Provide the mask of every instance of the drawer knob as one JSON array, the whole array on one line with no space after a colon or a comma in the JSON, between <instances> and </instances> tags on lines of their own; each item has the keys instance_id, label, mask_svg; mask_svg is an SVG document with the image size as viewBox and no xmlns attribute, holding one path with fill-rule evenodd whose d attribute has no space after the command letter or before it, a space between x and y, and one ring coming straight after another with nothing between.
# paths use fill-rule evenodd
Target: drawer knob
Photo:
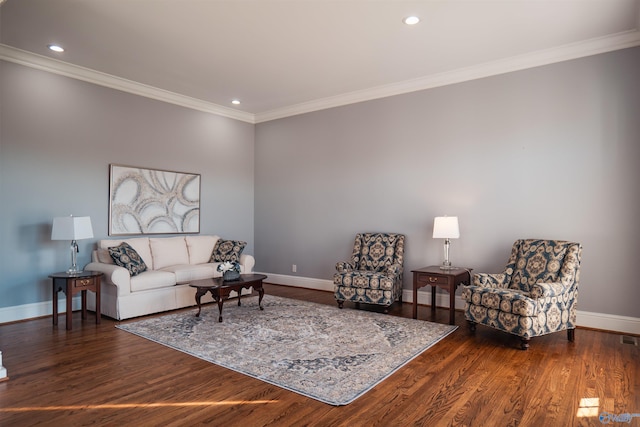
<instances>
[{"instance_id":1,"label":"drawer knob","mask_svg":"<svg viewBox=\"0 0 640 427\"><path fill-rule=\"evenodd\" d=\"M438 281L438 278L434 277L429 277L429 282L433 283Z\"/></svg>"}]
</instances>

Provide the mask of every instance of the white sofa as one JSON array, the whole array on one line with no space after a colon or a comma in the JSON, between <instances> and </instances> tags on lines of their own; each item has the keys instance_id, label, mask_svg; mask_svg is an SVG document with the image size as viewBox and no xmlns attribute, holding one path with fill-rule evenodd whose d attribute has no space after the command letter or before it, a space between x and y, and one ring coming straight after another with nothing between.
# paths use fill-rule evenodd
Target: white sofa
<instances>
[{"instance_id":1,"label":"white sofa","mask_svg":"<svg viewBox=\"0 0 640 427\"><path fill-rule=\"evenodd\" d=\"M104 272L101 288L101 314L119 320L195 305L195 289L188 286L191 281L222 276L217 270L218 263L210 262L213 249L220 236L198 235L190 235L183 237L174 237L114 239L98 240L97 249L93 251L91 262L85 266L85 270ZM123 242L128 243L140 256L146 265L147 270L132 277L128 270L115 264L107 249L119 245ZM243 254L240 257L241 273L251 273L255 263L254 256ZM89 291L87 300L89 309L95 309L95 294ZM208 294L201 299L203 303L212 301L212 297Z\"/></svg>"}]
</instances>

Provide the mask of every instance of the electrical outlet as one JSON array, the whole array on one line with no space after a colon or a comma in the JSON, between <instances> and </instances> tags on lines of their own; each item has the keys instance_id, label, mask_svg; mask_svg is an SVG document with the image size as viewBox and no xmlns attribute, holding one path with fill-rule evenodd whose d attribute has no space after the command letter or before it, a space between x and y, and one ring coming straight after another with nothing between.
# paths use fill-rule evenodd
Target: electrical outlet
<instances>
[{"instance_id":1,"label":"electrical outlet","mask_svg":"<svg viewBox=\"0 0 640 427\"><path fill-rule=\"evenodd\" d=\"M297 272L297 266L296 264L292 264L292 272L295 272L293 273Z\"/></svg>"}]
</instances>

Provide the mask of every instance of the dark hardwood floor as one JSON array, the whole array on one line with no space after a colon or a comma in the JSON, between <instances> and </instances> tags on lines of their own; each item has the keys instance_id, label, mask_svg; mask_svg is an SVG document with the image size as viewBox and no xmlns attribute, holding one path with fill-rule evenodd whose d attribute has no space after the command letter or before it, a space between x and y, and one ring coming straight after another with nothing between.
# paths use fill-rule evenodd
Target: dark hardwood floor
<instances>
[{"instance_id":1,"label":"dark hardwood floor","mask_svg":"<svg viewBox=\"0 0 640 427\"><path fill-rule=\"evenodd\" d=\"M475 335L470 334L461 312L455 313L458 330L422 354L350 405L334 407L223 368L117 329L113 320L104 317L100 326L94 323L93 312L83 323L77 311L73 319L73 331L66 331L63 317L55 328L50 317L0 326L0 348L10 379L0 383L0 426L54 425L59 426L191 426L195 425L240 426L449 426L603 426L597 415L604 412L615 414L640 413L640 350L637 345L623 343L622 335L583 329L576 330L576 343L568 343L565 332L534 338L528 351L519 350L518 338L479 326ZM266 297L276 295L335 305L332 293L265 284ZM440 308L432 320L429 307L419 307L418 319L448 322L448 310ZM411 317L411 304L395 304L389 315ZM640 426L640 418L633 418L631 423L612 424ZM345 304L344 310L354 309L352 305Z\"/></svg>"}]
</instances>

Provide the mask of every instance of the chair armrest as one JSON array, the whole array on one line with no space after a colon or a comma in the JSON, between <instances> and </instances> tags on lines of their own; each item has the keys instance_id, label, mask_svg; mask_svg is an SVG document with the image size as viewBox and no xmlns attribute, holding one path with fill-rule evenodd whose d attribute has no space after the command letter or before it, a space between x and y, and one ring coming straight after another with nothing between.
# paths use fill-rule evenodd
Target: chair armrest
<instances>
[{"instance_id":1,"label":"chair armrest","mask_svg":"<svg viewBox=\"0 0 640 427\"><path fill-rule=\"evenodd\" d=\"M343 273L353 271L353 267L350 263L346 262L338 262L335 267L338 273Z\"/></svg>"},{"instance_id":2,"label":"chair armrest","mask_svg":"<svg viewBox=\"0 0 640 427\"><path fill-rule=\"evenodd\" d=\"M559 296L563 294L567 291L568 287L559 282L550 282L548 283L537 283L532 286L530 293L530 297L535 299L536 298L548 297Z\"/></svg>"},{"instance_id":3,"label":"chair armrest","mask_svg":"<svg viewBox=\"0 0 640 427\"><path fill-rule=\"evenodd\" d=\"M104 281L117 287L117 292L118 296L128 294L130 294L131 290L130 279L131 277L127 269L114 264L108 264L96 262L91 262L84 267L85 270L102 272L104 275Z\"/></svg>"},{"instance_id":4,"label":"chair armrest","mask_svg":"<svg viewBox=\"0 0 640 427\"><path fill-rule=\"evenodd\" d=\"M384 274L394 276L396 276L402 272L402 266L399 264L394 264L387 266L384 271Z\"/></svg>"},{"instance_id":5,"label":"chair armrest","mask_svg":"<svg viewBox=\"0 0 640 427\"><path fill-rule=\"evenodd\" d=\"M507 275L503 273L495 274L481 273L477 273L473 275L473 285L478 286L492 288L504 288L508 287L507 279Z\"/></svg>"}]
</instances>

